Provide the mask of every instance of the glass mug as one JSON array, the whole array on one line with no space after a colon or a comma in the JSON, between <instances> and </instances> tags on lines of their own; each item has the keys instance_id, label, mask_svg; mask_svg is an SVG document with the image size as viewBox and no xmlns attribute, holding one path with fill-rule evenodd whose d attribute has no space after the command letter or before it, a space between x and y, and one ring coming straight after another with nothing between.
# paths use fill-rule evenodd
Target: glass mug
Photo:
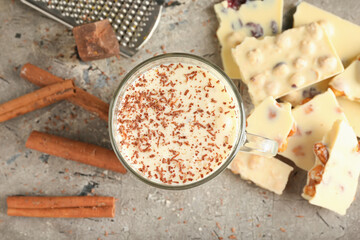
<instances>
[{"instance_id":1,"label":"glass mug","mask_svg":"<svg viewBox=\"0 0 360 240\"><path fill-rule=\"evenodd\" d=\"M113 149L120 161L125 167L130 172L142 181L152 186L167 189L186 189L200 185L214 178L227 168L236 155L238 151L248 152L270 157L276 155L278 150L278 142L249 133L245 132L246 121L242 98L233 82L219 67L200 57L194 55L182 53L169 53L150 58L141 63L131 70L125 77L115 92L110 106L109 115L109 133L111 142ZM117 111L121 105L122 99L128 87L140 76L147 71L162 64L170 64L177 63L188 64L198 66L212 74L215 77L225 86L228 93L233 99L239 120L238 125L239 130L236 136L236 139L226 159L223 159L222 164L216 169L202 178L196 181L183 184L168 184L149 179L136 169L135 170L122 154L116 141L116 136Z\"/></svg>"}]
</instances>

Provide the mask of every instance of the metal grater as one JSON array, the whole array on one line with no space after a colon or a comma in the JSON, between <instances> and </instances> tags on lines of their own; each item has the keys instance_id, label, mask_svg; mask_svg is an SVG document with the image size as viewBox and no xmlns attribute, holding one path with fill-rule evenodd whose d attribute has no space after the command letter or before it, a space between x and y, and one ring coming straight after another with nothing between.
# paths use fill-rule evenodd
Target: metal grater
<instances>
[{"instance_id":1,"label":"metal grater","mask_svg":"<svg viewBox=\"0 0 360 240\"><path fill-rule=\"evenodd\" d=\"M133 56L149 39L158 25L162 8L161 1L151 0L20 0L25 4L35 9L49 17L71 28L75 26L108 18L117 36L120 46L120 51L122 55L129 57Z\"/></svg>"}]
</instances>

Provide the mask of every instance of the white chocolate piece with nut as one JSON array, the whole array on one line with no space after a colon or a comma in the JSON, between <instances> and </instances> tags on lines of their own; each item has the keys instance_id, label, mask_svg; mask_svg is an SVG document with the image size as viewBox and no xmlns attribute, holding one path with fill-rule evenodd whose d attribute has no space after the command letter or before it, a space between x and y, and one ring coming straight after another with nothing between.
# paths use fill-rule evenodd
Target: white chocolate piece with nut
<instances>
[{"instance_id":1,"label":"white chocolate piece with nut","mask_svg":"<svg viewBox=\"0 0 360 240\"><path fill-rule=\"evenodd\" d=\"M293 169L292 167L275 158L269 158L248 153L239 152L235 157L233 161L230 166L231 171L235 174L239 174L243 179L252 181L252 182L261 187L277 194L281 195L287 183L289 175Z\"/></svg>"},{"instance_id":2,"label":"white chocolate piece with nut","mask_svg":"<svg viewBox=\"0 0 360 240\"><path fill-rule=\"evenodd\" d=\"M247 119L247 125L246 130L250 133L255 134L269 138L274 140L278 142L279 146L279 150L285 150L287 142L287 139L291 131L295 129L295 122L291 112L291 104L287 103L277 103L273 97L268 97L256 107L252 113Z\"/></svg>"},{"instance_id":3,"label":"white chocolate piece with nut","mask_svg":"<svg viewBox=\"0 0 360 240\"><path fill-rule=\"evenodd\" d=\"M329 89L324 93L318 95L308 102L293 109L292 114L297 125L296 133L288 139L288 144L287 149L279 154L291 160L299 167L308 171L314 164L313 145L317 142L321 141L326 132L330 130L334 122L339 119L347 121L345 115L342 111L333 92Z\"/></svg>"},{"instance_id":4,"label":"white chocolate piece with nut","mask_svg":"<svg viewBox=\"0 0 360 240\"><path fill-rule=\"evenodd\" d=\"M337 97L338 102L344 113L349 122L350 126L351 126L358 137L360 137L360 104L359 102L351 101L344 97Z\"/></svg>"},{"instance_id":5,"label":"white chocolate piece with nut","mask_svg":"<svg viewBox=\"0 0 360 240\"><path fill-rule=\"evenodd\" d=\"M351 61L360 53L360 26L343 19L333 14L321 9L314 6L308 3L303 1L297 7L296 11L294 15L294 27L298 27L315 21L319 21L325 27L329 37L335 47L336 51L340 58L343 62L345 66L348 66Z\"/></svg>"},{"instance_id":6,"label":"white chocolate piece with nut","mask_svg":"<svg viewBox=\"0 0 360 240\"><path fill-rule=\"evenodd\" d=\"M272 96L276 99L297 90L331 77L343 71L343 66L326 33L319 24L315 22L304 26L288 30L274 37L266 37L261 40L251 37L245 39L242 43L232 50L233 56L241 72L242 79L247 85L254 105L258 104L268 96Z\"/></svg>"},{"instance_id":7,"label":"white chocolate piece with nut","mask_svg":"<svg viewBox=\"0 0 360 240\"><path fill-rule=\"evenodd\" d=\"M358 183L358 179L360 171L360 156L358 142L355 134L346 121L338 120L333 125L330 131L324 137L320 146L324 148L323 150L315 151L316 159L314 167L309 171L307 184L304 188L304 192L302 196L307 199L312 204L323 207L338 213L338 214L345 215L347 210L353 201L356 193Z\"/></svg>"},{"instance_id":8,"label":"white chocolate piece with nut","mask_svg":"<svg viewBox=\"0 0 360 240\"><path fill-rule=\"evenodd\" d=\"M352 62L342 73L336 76L330 81L329 85L339 93L339 95L345 95L349 100L358 101L360 102L360 58L358 58Z\"/></svg>"},{"instance_id":9,"label":"white chocolate piece with nut","mask_svg":"<svg viewBox=\"0 0 360 240\"><path fill-rule=\"evenodd\" d=\"M261 1L249 1L241 5L238 10L228 8L227 0L213 6L219 22L219 27L216 33L221 46L221 57L225 73L231 78L240 79L240 72L231 54L231 49L243 41L245 37L252 36L261 37L276 34L281 31L282 26L283 0L265 0Z\"/></svg>"}]
</instances>

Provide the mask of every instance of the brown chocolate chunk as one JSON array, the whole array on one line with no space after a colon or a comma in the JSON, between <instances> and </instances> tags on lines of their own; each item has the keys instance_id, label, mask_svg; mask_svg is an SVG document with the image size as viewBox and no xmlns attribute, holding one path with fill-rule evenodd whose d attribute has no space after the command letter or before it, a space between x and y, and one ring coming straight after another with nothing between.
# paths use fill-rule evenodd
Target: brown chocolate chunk
<instances>
[{"instance_id":1,"label":"brown chocolate chunk","mask_svg":"<svg viewBox=\"0 0 360 240\"><path fill-rule=\"evenodd\" d=\"M75 40L80 57L83 61L89 61L107 58L114 56L119 55L119 44L114 31L109 21L106 19L101 21L100 21L82 25L73 28L73 32Z\"/></svg>"}]
</instances>

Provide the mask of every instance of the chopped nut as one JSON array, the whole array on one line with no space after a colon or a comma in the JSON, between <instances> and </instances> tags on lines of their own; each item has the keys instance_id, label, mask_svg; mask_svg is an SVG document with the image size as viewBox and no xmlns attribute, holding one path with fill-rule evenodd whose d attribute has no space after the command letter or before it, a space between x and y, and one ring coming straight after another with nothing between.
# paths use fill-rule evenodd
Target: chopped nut
<instances>
[{"instance_id":1,"label":"chopped nut","mask_svg":"<svg viewBox=\"0 0 360 240\"><path fill-rule=\"evenodd\" d=\"M306 54L310 54L314 53L316 49L316 45L312 42L311 41L303 40L300 44L300 49L302 52L302 53Z\"/></svg>"},{"instance_id":2,"label":"chopped nut","mask_svg":"<svg viewBox=\"0 0 360 240\"><path fill-rule=\"evenodd\" d=\"M316 143L314 146L314 152L315 154L324 165L327 163L329 157L329 153L326 147L323 143Z\"/></svg>"},{"instance_id":3,"label":"chopped nut","mask_svg":"<svg viewBox=\"0 0 360 240\"><path fill-rule=\"evenodd\" d=\"M305 82L306 81L305 76L300 73L294 73L291 77L290 76L289 83L296 86L297 87L302 86Z\"/></svg>"},{"instance_id":4,"label":"chopped nut","mask_svg":"<svg viewBox=\"0 0 360 240\"><path fill-rule=\"evenodd\" d=\"M322 179L323 169L324 171L324 166L320 164L318 165L309 171L309 173L308 173L310 181L309 185L314 185L320 183Z\"/></svg>"},{"instance_id":5,"label":"chopped nut","mask_svg":"<svg viewBox=\"0 0 360 240\"><path fill-rule=\"evenodd\" d=\"M288 137L290 137L294 135L297 131L297 127L295 123L294 123L288 135Z\"/></svg>"},{"instance_id":6,"label":"chopped nut","mask_svg":"<svg viewBox=\"0 0 360 240\"><path fill-rule=\"evenodd\" d=\"M281 48L289 48L292 44L291 38L288 36L284 34L282 34L277 36L275 41L276 41L277 46L279 46Z\"/></svg>"},{"instance_id":7,"label":"chopped nut","mask_svg":"<svg viewBox=\"0 0 360 240\"><path fill-rule=\"evenodd\" d=\"M306 26L307 27L307 31L311 34L314 39L318 40L322 38L323 36L323 31L322 29L319 25L315 23L311 23Z\"/></svg>"},{"instance_id":8,"label":"chopped nut","mask_svg":"<svg viewBox=\"0 0 360 240\"><path fill-rule=\"evenodd\" d=\"M288 138L287 138L279 145L278 152L283 152L287 149L288 143Z\"/></svg>"},{"instance_id":9,"label":"chopped nut","mask_svg":"<svg viewBox=\"0 0 360 240\"><path fill-rule=\"evenodd\" d=\"M255 83L256 83L256 85L262 86L265 82L266 81L266 77L265 74L259 74L254 76L250 79L250 80Z\"/></svg>"},{"instance_id":10,"label":"chopped nut","mask_svg":"<svg viewBox=\"0 0 360 240\"><path fill-rule=\"evenodd\" d=\"M331 91L332 90L336 97L345 96L345 95L344 91L341 91L336 89L332 86L330 86Z\"/></svg>"},{"instance_id":11,"label":"chopped nut","mask_svg":"<svg viewBox=\"0 0 360 240\"><path fill-rule=\"evenodd\" d=\"M318 62L321 68L328 69L335 69L337 65L337 61L335 57L331 57L323 56L318 59Z\"/></svg>"},{"instance_id":12,"label":"chopped nut","mask_svg":"<svg viewBox=\"0 0 360 240\"><path fill-rule=\"evenodd\" d=\"M315 187L316 186L310 186L308 185L304 187L304 193L309 196L312 197L314 196L316 192Z\"/></svg>"},{"instance_id":13,"label":"chopped nut","mask_svg":"<svg viewBox=\"0 0 360 240\"><path fill-rule=\"evenodd\" d=\"M263 58L261 51L258 49L254 49L250 51L247 54L247 58L248 58L250 63L253 64L257 64L262 62Z\"/></svg>"},{"instance_id":14,"label":"chopped nut","mask_svg":"<svg viewBox=\"0 0 360 240\"><path fill-rule=\"evenodd\" d=\"M299 69L303 68L307 66L307 61L305 59L301 58L297 58L294 62L294 64L295 68Z\"/></svg>"},{"instance_id":15,"label":"chopped nut","mask_svg":"<svg viewBox=\"0 0 360 240\"><path fill-rule=\"evenodd\" d=\"M285 75L289 73L290 70L289 69L288 65L286 63L280 62L281 63L276 64L273 69L273 74L277 76Z\"/></svg>"}]
</instances>

